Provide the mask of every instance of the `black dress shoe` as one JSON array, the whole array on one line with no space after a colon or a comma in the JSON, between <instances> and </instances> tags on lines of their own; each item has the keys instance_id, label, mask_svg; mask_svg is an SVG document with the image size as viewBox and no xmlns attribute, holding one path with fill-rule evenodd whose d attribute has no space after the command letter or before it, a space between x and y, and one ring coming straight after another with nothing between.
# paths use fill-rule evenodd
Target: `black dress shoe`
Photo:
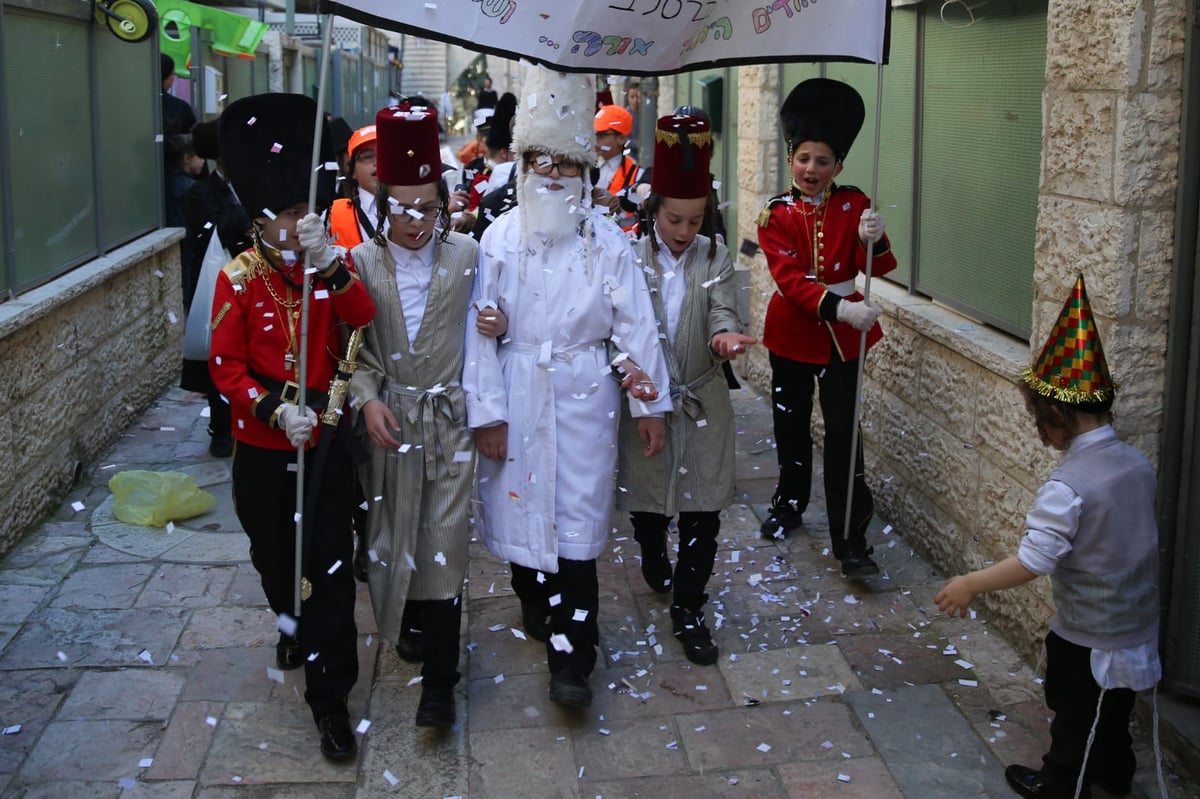
<instances>
[{"instance_id":1,"label":"black dress shoe","mask_svg":"<svg viewBox=\"0 0 1200 799\"><path fill-rule=\"evenodd\" d=\"M352 561L352 567L354 576L357 581L365 583L368 581L368 558L366 548L360 541L355 551Z\"/></svg>"},{"instance_id":2,"label":"black dress shoe","mask_svg":"<svg viewBox=\"0 0 1200 799\"><path fill-rule=\"evenodd\" d=\"M423 662L424 650L423 637L421 633L416 633L408 632L400 635L396 644L396 650L399 657L406 662L415 664Z\"/></svg>"},{"instance_id":3,"label":"black dress shoe","mask_svg":"<svg viewBox=\"0 0 1200 799\"><path fill-rule=\"evenodd\" d=\"M278 667L282 670L293 670L303 665L304 660L300 645L294 638L281 633L276 648L276 660Z\"/></svg>"},{"instance_id":4,"label":"black dress shoe","mask_svg":"<svg viewBox=\"0 0 1200 799\"><path fill-rule=\"evenodd\" d=\"M863 552L853 553L841 561L841 572L844 577L856 579L878 574L880 570L878 566L869 556L873 549L869 548Z\"/></svg>"},{"instance_id":5,"label":"black dress shoe","mask_svg":"<svg viewBox=\"0 0 1200 799\"><path fill-rule=\"evenodd\" d=\"M230 434L212 435L208 449L210 456L218 458L226 458L231 456L233 451L233 440Z\"/></svg>"},{"instance_id":6,"label":"black dress shoe","mask_svg":"<svg viewBox=\"0 0 1200 799\"><path fill-rule=\"evenodd\" d=\"M1068 786L1052 786L1048 784L1039 771L1019 764L1015 764L1007 767L1005 771L1005 777L1008 784L1017 794L1028 799L1071 799L1075 794L1075 786L1073 782ZM1091 799L1090 791L1085 783L1079 799Z\"/></svg>"},{"instance_id":7,"label":"black dress shoe","mask_svg":"<svg viewBox=\"0 0 1200 799\"><path fill-rule=\"evenodd\" d=\"M641 570L644 580L651 589L660 594L669 592L673 575L673 571L669 557L665 530L662 536L656 536L657 540L649 543L640 542L642 559L641 564Z\"/></svg>"},{"instance_id":8,"label":"black dress shoe","mask_svg":"<svg viewBox=\"0 0 1200 799\"><path fill-rule=\"evenodd\" d=\"M532 638L541 642L549 641L550 634L550 627L547 614L543 606L539 604L522 600L521 604L522 610L522 624L526 633Z\"/></svg>"},{"instance_id":9,"label":"black dress shoe","mask_svg":"<svg viewBox=\"0 0 1200 799\"><path fill-rule=\"evenodd\" d=\"M789 507L781 507L772 509L760 527L760 537L766 539L786 539L789 534L803 525L802 513L797 512Z\"/></svg>"},{"instance_id":10,"label":"black dress shoe","mask_svg":"<svg viewBox=\"0 0 1200 799\"><path fill-rule=\"evenodd\" d=\"M419 703L416 713L415 722L416 726L421 727L447 729L454 725L456 718L453 688L441 687L423 686Z\"/></svg>"},{"instance_id":11,"label":"black dress shoe","mask_svg":"<svg viewBox=\"0 0 1200 799\"><path fill-rule=\"evenodd\" d=\"M592 692L586 680L571 668L567 668L551 676L549 688L550 699L557 704L564 707L589 707L592 701Z\"/></svg>"},{"instance_id":12,"label":"black dress shoe","mask_svg":"<svg viewBox=\"0 0 1200 799\"><path fill-rule=\"evenodd\" d=\"M344 761L355 757L357 745L355 735L351 728L348 716L338 715L325 715L318 722L318 726L321 733L321 740L320 745L322 754L327 758L334 761Z\"/></svg>"},{"instance_id":13,"label":"black dress shoe","mask_svg":"<svg viewBox=\"0 0 1200 799\"><path fill-rule=\"evenodd\" d=\"M699 665L711 665L717 662L719 652L717 645L713 642L702 613L688 610L678 605L672 605L670 609L674 636L680 640L688 660Z\"/></svg>"}]
</instances>

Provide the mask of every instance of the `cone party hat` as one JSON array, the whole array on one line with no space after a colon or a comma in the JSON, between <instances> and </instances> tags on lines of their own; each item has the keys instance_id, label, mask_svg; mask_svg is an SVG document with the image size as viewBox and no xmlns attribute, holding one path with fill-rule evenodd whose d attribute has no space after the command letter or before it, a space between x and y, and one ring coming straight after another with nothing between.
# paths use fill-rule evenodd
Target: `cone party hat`
<instances>
[{"instance_id":1,"label":"cone party hat","mask_svg":"<svg viewBox=\"0 0 1200 799\"><path fill-rule=\"evenodd\" d=\"M1073 405L1107 401L1113 397L1117 386L1110 375L1097 327L1089 302L1082 274L1080 274L1039 356L1032 366L1023 372L1022 377L1029 386L1040 394Z\"/></svg>"}]
</instances>

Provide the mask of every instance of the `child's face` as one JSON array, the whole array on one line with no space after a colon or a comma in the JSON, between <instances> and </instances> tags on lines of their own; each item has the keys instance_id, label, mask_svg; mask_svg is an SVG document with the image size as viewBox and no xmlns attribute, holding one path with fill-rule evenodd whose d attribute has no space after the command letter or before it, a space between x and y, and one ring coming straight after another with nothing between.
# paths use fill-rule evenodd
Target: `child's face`
<instances>
[{"instance_id":1,"label":"child's face","mask_svg":"<svg viewBox=\"0 0 1200 799\"><path fill-rule=\"evenodd\" d=\"M418 186L388 186L389 203L388 210L390 226L388 238L399 246L412 250L421 249L432 235L441 209L441 202L436 181Z\"/></svg>"},{"instance_id":2,"label":"child's face","mask_svg":"<svg viewBox=\"0 0 1200 799\"><path fill-rule=\"evenodd\" d=\"M262 236L265 243L280 250L304 251L296 235L296 224L308 211L308 202L300 202L281 211L274 218L260 217L256 220L262 227Z\"/></svg>"},{"instance_id":3,"label":"child's face","mask_svg":"<svg viewBox=\"0 0 1200 799\"><path fill-rule=\"evenodd\" d=\"M1025 403L1027 411L1033 419L1041 442L1044 446L1048 446L1060 451L1065 451L1072 437L1072 431L1068 429L1067 418L1056 408L1052 407L1048 410L1055 423L1051 424L1049 419L1040 417L1030 398L1026 396Z\"/></svg>"},{"instance_id":4,"label":"child's face","mask_svg":"<svg viewBox=\"0 0 1200 799\"><path fill-rule=\"evenodd\" d=\"M699 232L704 220L708 197L690 199L663 198L662 204L655 216L655 229L673 255L677 257L682 254L695 238Z\"/></svg>"},{"instance_id":5,"label":"child's face","mask_svg":"<svg viewBox=\"0 0 1200 799\"><path fill-rule=\"evenodd\" d=\"M832 148L824 142L805 141L799 144L789 158L795 185L808 197L815 197L821 194L829 184L842 170L842 164L838 162Z\"/></svg>"},{"instance_id":6,"label":"child's face","mask_svg":"<svg viewBox=\"0 0 1200 799\"><path fill-rule=\"evenodd\" d=\"M205 160L201 158L193 152L185 155L183 162L183 171L188 174L194 177L198 177L202 174L206 164Z\"/></svg>"},{"instance_id":7,"label":"child's face","mask_svg":"<svg viewBox=\"0 0 1200 799\"><path fill-rule=\"evenodd\" d=\"M376 175L376 152L374 146L368 144L356 149L354 170L352 176L360 188L372 194L376 193L378 186Z\"/></svg>"}]
</instances>

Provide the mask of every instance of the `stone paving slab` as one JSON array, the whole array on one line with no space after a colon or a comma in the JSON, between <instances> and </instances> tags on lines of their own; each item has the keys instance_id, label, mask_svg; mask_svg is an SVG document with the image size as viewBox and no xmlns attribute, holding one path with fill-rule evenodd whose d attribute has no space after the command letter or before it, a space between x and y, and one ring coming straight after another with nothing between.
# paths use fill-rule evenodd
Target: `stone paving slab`
<instances>
[{"instance_id":1,"label":"stone paving slab","mask_svg":"<svg viewBox=\"0 0 1200 799\"><path fill-rule=\"evenodd\" d=\"M143 759L153 757L161 730L161 722L135 721L54 721L47 726L17 775L24 784L40 784L46 782L84 778L115 783L119 780L136 776L140 772L139 764Z\"/></svg>"},{"instance_id":2,"label":"stone paving slab","mask_svg":"<svg viewBox=\"0 0 1200 799\"><path fill-rule=\"evenodd\" d=\"M906 796L960 796L1009 798L1012 794L1003 777L1004 766L987 748L937 685L919 685L876 693L869 691L846 696L846 700L875 744L897 784Z\"/></svg>"},{"instance_id":3,"label":"stone paving slab","mask_svg":"<svg viewBox=\"0 0 1200 799\"><path fill-rule=\"evenodd\" d=\"M769 769L736 769L726 772L711 772L696 776L673 775L632 778L594 782L585 780L585 797L600 796L604 799L789 799L775 772Z\"/></svg>"},{"instance_id":4,"label":"stone paving slab","mask_svg":"<svg viewBox=\"0 0 1200 799\"><path fill-rule=\"evenodd\" d=\"M147 651L155 663L161 663L174 648L187 619L188 610L159 608L120 610L84 610L51 608L42 613L37 620L27 624L0 656L0 672L30 668L52 668L149 665L138 654Z\"/></svg>"},{"instance_id":5,"label":"stone paving slab","mask_svg":"<svg viewBox=\"0 0 1200 799\"><path fill-rule=\"evenodd\" d=\"M542 726L524 731L518 737L499 729L477 731L472 723L468 741L471 753L469 792L470 799L580 799L587 794L581 791L573 745L567 728L555 726Z\"/></svg>"},{"instance_id":6,"label":"stone paving slab","mask_svg":"<svg viewBox=\"0 0 1200 799\"><path fill-rule=\"evenodd\" d=\"M186 675L177 671L162 669L121 669L112 671L87 671L82 674L58 714L59 720L89 720L164 721L170 717L185 683Z\"/></svg>"},{"instance_id":7,"label":"stone paving slab","mask_svg":"<svg viewBox=\"0 0 1200 799\"><path fill-rule=\"evenodd\" d=\"M809 799L813 797L835 797L839 799L903 799L904 795L900 791L883 761L877 757L857 757L848 759L799 762L780 766L778 770L789 799Z\"/></svg>"}]
</instances>

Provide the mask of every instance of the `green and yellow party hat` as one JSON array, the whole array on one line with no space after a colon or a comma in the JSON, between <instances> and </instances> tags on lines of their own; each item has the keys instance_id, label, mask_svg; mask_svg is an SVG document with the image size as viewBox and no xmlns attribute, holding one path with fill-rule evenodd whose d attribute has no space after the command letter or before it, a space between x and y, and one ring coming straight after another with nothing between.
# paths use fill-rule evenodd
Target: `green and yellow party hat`
<instances>
[{"instance_id":1,"label":"green and yellow party hat","mask_svg":"<svg viewBox=\"0 0 1200 799\"><path fill-rule=\"evenodd\" d=\"M1113 397L1117 386L1110 375L1095 320L1091 310L1082 274L1080 274L1041 353L1032 366L1022 373L1023 380L1039 394L1073 405L1108 401Z\"/></svg>"}]
</instances>

